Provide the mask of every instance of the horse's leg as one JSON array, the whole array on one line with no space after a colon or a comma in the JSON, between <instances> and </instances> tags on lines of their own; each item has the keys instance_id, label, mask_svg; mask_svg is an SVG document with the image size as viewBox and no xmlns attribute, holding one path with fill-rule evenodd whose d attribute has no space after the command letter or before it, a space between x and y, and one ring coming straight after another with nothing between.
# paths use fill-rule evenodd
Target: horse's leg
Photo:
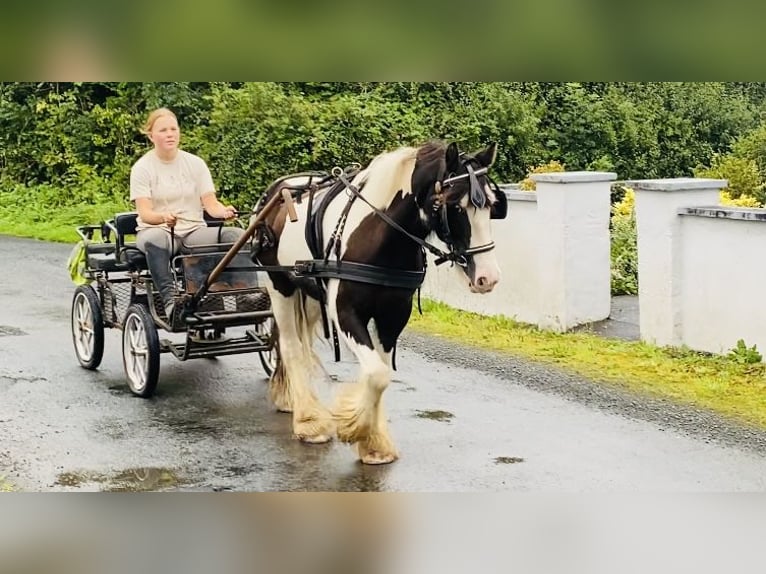
<instances>
[{"instance_id":1,"label":"horse's leg","mask_svg":"<svg viewBox=\"0 0 766 574\"><path fill-rule=\"evenodd\" d=\"M386 453L393 453L394 461L398 456L388 429L388 423L381 393L377 408L377 415L370 432L368 440L358 442L357 447L360 460L368 464L380 464L390 462L387 458ZM381 360L388 368L388 375L390 381L392 370L393 344L388 349L381 339L386 339L386 332L382 337L376 320L374 331L371 336L374 348Z\"/></svg>"},{"instance_id":2,"label":"horse's leg","mask_svg":"<svg viewBox=\"0 0 766 574\"><path fill-rule=\"evenodd\" d=\"M389 381L391 376L393 353L399 336L409 320L412 309L412 301L410 297L388 293L384 303L385 313L376 313L368 329L371 333L371 339L374 349L382 363L386 365ZM377 406L377 414L367 440L362 440L357 443L358 452L361 460L369 464L379 464L389 462L398 457L388 430L388 422L383 404L381 391L381 396Z\"/></svg>"},{"instance_id":3,"label":"horse's leg","mask_svg":"<svg viewBox=\"0 0 766 574\"><path fill-rule=\"evenodd\" d=\"M292 401L284 362L280 356L277 361L275 368L269 380L269 397L275 406L278 412L287 413L292 413Z\"/></svg>"},{"instance_id":4,"label":"horse's leg","mask_svg":"<svg viewBox=\"0 0 766 574\"><path fill-rule=\"evenodd\" d=\"M270 386L270 396L279 410L292 411L293 417L293 434L306 443L321 443L329 441L334 431L333 421L329 413L321 404L310 386L310 375L314 358L312 347L316 313L310 308L306 308L299 292L289 296L285 296L275 289L270 289L272 308L279 333L279 345L281 368L274 372Z\"/></svg>"},{"instance_id":5,"label":"horse's leg","mask_svg":"<svg viewBox=\"0 0 766 574\"><path fill-rule=\"evenodd\" d=\"M269 380L269 396L279 412L288 413L293 413L291 393L289 385L284 362L280 353L274 371ZM307 338L310 338L310 334L315 332L316 325L320 317L321 310L317 304L308 307L307 319L308 333ZM316 364L321 366L321 361L311 345L310 350L312 359ZM300 297L297 293L295 296Z\"/></svg>"},{"instance_id":6,"label":"horse's leg","mask_svg":"<svg viewBox=\"0 0 766 574\"><path fill-rule=\"evenodd\" d=\"M382 404L382 396L390 381L390 360L386 361L376 349L366 325L355 313L347 311L340 314L339 321L340 330L349 348L355 353L360 365L360 373L358 382L347 386L339 394L333 414L337 425L337 432L340 440L350 443L356 443L361 461L367 464L384 464L392 462L398 458L398 454L388 432L385 414Z\"/></svg>"}]
</instances>

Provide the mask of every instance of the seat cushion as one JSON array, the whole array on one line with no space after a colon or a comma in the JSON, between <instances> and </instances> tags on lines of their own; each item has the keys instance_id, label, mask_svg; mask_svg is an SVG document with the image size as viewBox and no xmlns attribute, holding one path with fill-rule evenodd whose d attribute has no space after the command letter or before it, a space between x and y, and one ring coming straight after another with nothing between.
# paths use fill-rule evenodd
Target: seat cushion
<instances>
[{"instance_id":1,"label":"seat cushion","mask_svg":"<svg viewBox=\"0 0 766 574\"><path fill-rule=\"evenodd\" d=\"M118 260L122 263L127 265L130 269L137 270L145 270L148 268L146 260L145 254L138 249L135 244L125 244L120 250L118 256Z\"/></svg>"}]
</instances>

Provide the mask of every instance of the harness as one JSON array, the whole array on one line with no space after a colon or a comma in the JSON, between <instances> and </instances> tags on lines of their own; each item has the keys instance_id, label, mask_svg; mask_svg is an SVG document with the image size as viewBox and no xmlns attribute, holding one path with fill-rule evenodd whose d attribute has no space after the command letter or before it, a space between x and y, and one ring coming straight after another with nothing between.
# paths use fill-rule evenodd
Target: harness
<instances>
[{"instance_id":1,"label":"harness","mask_svg":"<svg viewBox=\"0 0 766 574\"><path fill-rule=\"evenodd\" d=\"M467 192L472 204L480 209L486 207L487 197L477 177L484 174L498 197L491 216L496 219L505 218L507 211L507 201L505 195L490 178L485 167L476 170L465 160L466 173L459 175L452 174L436 184L433 211L438 223L435 230L438 236L447 246L450 251L445 251L406 230L386 213L369 202L361 193L364 183L359 188L350 181L359 173L359 165L344 169L335 166L329 175L324 172L310 172L285 176L276 182L299 176L309 176L308 184L282 187L290 190L296 201L301 202L304 194L308 191L307 219L305 230L305 238L314 259L297 261L291 266L267 265L261 266L264 271L290 272L297 278L315 279L316 289L311 293L319 298L325 338L330 337L326 306L326 283L330 278L387 287L417 290L418 309L421 314L420 291L426 272L425 250L434 255L437 266L449 261L464 268L468 265L467 257L492 250L495 246L494 241L470 248L458 248L453 239L448 220L448 206L446 190L452 187L456 181L468 178L470 183L466 192L450 200L459 203ZM341 260L340 255L341 240L349 212L357 199L367 204L376 216L418 245L423 253L423 268L418 270L403 270ZM328 206L345 190L349 197L326 246L324 240L323 221ZM273 232L265 225L259 231L259 239L253 243L252 259L257 258L257 251L274 245ZM332 334L336 361L340 361L340 348L336 329L333 324ZM314 207L314 194L327 188L318 204ZM319 182L312 182L312 177L317 177Z\"/></svg>"}]
</instances>

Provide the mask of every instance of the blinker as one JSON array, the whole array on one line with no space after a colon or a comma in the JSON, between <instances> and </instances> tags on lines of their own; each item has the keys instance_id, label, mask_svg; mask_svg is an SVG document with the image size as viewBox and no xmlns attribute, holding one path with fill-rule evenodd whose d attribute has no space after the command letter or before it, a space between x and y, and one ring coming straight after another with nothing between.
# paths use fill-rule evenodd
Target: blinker
<instances>
[{"instance_id":1,"label":"blinker","mask_svg":"<svg viewBox=\"0 0 766 574\"><path fill-rule=\"evenodd\" d=\"M470 190L470 198L473 205L482 210L486 205L487 198L471 165L467 163L466 168L469 174Z\"/></svg>"}]
</instances>

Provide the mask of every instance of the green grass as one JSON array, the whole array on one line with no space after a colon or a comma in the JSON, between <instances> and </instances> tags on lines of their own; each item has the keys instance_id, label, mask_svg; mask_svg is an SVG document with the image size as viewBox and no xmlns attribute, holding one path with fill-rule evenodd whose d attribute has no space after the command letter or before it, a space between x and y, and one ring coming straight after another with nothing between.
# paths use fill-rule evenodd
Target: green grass
<instances>
[{"instance_id":1,"label":"green grass","mask_svg":"<svg viewBox=\"0 0 766 574\"><path fill-rule=\"evenodd\" d=\"M502 317L489 317L457 310L433 301L424 301L422 317L415 312L408 326L412 330L476 347L556 366L592 380L709 409L745 422L766 428L766 366L762 363L746 363L729 356L715 356L680 348L661 348L644 343L606 339L589 333L552 333Z\"/></svg>"},{"instance_id":2,"label":"green grass","mask_svg":"<svg viewBox=\"0 0 766 574\"><path fill-rule=\"evenodd\" d=\"M0 476L0 493L5 492L12 492L16 490L16 489L13 484L9 482L2 476Z\"/></svg>"},{"instance_id":3,"label":"green grass","mask_svg":"<svg viewBox=\"0 0 766 574\"><path fill-rule=\"evenodd\" d=\"M89 224L96 224L114 217L115 213L127 210L126 204L116 203L105 205L89 205L65 206L45 211L33 210L27 217L16 209L0 207L0 234L5 234L57 242L74 243L80 239L75 230L78 225Z\"/></svg>"}]
</instances>

